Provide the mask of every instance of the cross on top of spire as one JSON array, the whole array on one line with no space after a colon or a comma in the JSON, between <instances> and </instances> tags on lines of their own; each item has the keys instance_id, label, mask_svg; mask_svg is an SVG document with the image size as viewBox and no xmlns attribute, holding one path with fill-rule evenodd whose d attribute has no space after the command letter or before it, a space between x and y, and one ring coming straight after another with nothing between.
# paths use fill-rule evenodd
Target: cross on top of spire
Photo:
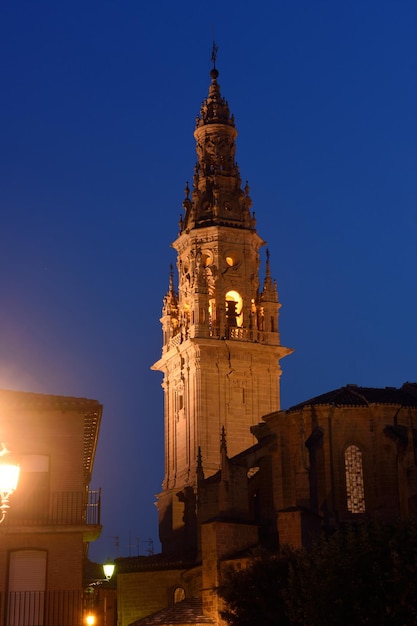
<instances>
[{"instance_id":1,"label":"cross on top of spire","mask_svg":"<svg viewBox=\"0 0 417 626\"><path fill-rule=\"evenodd\" d=\"M211 60L213 64L213 69L216 69L216 63L218 48L218 44L217 46L214 40L213 41L211 55Z\"/></svg>"},{"instance_id":2,"label":"cross on top of spire","mask_svg":"<svg viewBox=\"0 0 417 626\"><path fill-rule=\"evenodd\" d=\"M197 128L204 125L213 123L220 124L226 124L234 127L234 117L230 113L229 107L227 101L221 96L220 89L217 79L219 75L219 71L216 67L217 53L218 47L213 41L213 46L211 56L213 67L210 72L211 80L211 84L209 88L209 92L207 97L202 104L199 117L197 115L196 126Z\"/></svg>"}]
</instances>

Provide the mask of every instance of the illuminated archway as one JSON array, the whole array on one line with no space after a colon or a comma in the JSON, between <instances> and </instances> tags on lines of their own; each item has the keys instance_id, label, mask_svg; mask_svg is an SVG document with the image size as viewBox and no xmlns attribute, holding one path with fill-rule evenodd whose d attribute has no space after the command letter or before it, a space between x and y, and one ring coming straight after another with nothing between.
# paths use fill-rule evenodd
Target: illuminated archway
<instances>
[{"instance_id":1,"label":"illuminated archway","mask_svg":"<svg viewBox=\"0 0 417 626\"><path fill-rule=\"evenodd\" d=\"M242 327L243 323L242 307L243 303L242 297L240 295L237 291L232 290L227 292L225 297L226 305L226 322L229 327Z\"/></svg>"}]
</instances>

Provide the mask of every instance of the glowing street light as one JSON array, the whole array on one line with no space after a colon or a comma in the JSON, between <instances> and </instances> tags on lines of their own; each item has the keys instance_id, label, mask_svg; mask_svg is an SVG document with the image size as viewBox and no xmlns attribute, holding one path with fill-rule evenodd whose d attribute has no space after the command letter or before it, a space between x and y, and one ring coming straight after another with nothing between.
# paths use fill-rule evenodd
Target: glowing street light
<instances>
[{"instance_id":1,"label":"glowing street light","mask_svg":"<svg viewBox=\"0 0 417 626\"><path fill-rule=\"evenodd\" d=\"M105 578L108 583L112 577L114 572L115 566L116 565L112 562L108 561L103 566L103 570Z\"/></svg>"},{"instance_id":2,"label":"glowing street light","mask_svg":"<svg viewBox=\"0 0 417 626\"><path fill-rule=\"evenodd\" d=\"M84 589L85 607L86 612L85 617L85 624L88 626L94 626L96 623L97 604L99 599L99 591L104 582L104 588L106 587L105 583L108 583L112 577L115 569L115 564L109 560L101 567L103 568L104 578L94 580L88 584L88 586ZM103 609L104 618L103 625L105 626L107 618L107 598L104 594Z\"/></svg>"},{"instance_id":3,"label":"glowing street light","mask_svg":"<svg viewBox=\"0 0 417 626\"><path fill-rule=\"evenodd\" d=\"M10 507L9 502L9 498L16 489L18 483L20 471L20 466L16 464L4 462L0 464L0 497L1 501L0 508L0 524L3 522Z\"/></svg>"}]
</instances>

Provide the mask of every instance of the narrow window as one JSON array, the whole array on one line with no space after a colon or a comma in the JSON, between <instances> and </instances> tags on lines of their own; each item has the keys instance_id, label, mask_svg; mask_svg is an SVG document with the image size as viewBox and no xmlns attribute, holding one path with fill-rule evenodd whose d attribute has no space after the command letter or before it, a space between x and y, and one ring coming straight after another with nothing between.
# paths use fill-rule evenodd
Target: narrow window
<instances>
[{"instance_id":1,"label":"narrow window","mask_svg":"<svg viewBox=\"0 0 417 626\"><path fill-rule=\"evenodd\" d=\"M215 328L216 318L216 308L215 299L210 299L209 302L208 317L210 336L211 336L215 335L214 326Z\"/></svg>"},{"instance_id":2,"label":"narrow window","mask_svg":"<svg viewBox=\"0 0 417 626\"><path fill-rule=\"evenodd\" d=\"M182 409L184 405L183 400L183 396L181 393L178 397L178 407L180 411Z\"/></svg>"},{"instance_id":3,"label":"narrow window","mask_svg":"<svg viewBox=\"0 0 417 626\"><path fill-rule=\"evenodd\" d=\"M362 451L355 445L349 445L345 451L345 470L346 482L347 504L347 508L350 513L356 514L365 512L365 504L364 485L363 474Z\"/></svg>"},{"instance_id":4,"label":"narrow window","mask_svg":"<svg viewBox=\"0 0 417 626\"><path fill-rule=\"evenodd\" d=\"M46 577L47 553L42 550L21 550L11 552L10 556L7 613L7 623L11 626L43 626L44 622L44 600Z\"/></svg>"},{"instance_id":5,"label":"narrow window","mask_svg":"<svg viewBox=\"0 0 417 626\"><path fill-rule=\"evenodd\" d=\"M260 506L259 491L255 491L252 495L252 504L253 516L253 520L256 524L260 522Z\"/></svg>"}]
</instances>

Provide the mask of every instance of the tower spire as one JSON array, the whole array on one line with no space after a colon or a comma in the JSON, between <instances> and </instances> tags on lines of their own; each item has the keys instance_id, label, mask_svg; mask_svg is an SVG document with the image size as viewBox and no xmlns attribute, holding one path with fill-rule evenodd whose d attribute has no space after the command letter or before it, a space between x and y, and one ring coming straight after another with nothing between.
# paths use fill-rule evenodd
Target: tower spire
<instances>
[{"instance_id":1,"label":"tower spire","mask_svg":"<svg viewBox=\"0 0 417 626\"><path fill-rule=\"evenodd\" d=\"M265 243L256 231L248 182L243 186L235 156L237 131L235 121L218 83L217 47L213 44L209 92L201 106L194 133L197 157L193 180L184 189L183 212L178 236L172 245L177 254L178 286L175 292L172 268L162 316L163 339L162 356L152 367L164 373L163 387L165 396L165 474L162 493L157 497L160 520L160 537L164 552L177 551L180 540L186 545L195 545L189 525L189 511L177 494L199 490L202 474L202 458L206 480L222 469L222 484L225 506L228 484L229 459L254 444L254 437L250 429L266 414L279 409L279 360L292 351L280 345L278 326L279 303L267 256L266 275L261 292L259 275L260 249ZM219 423L224 425L218 447Z\"/></svg>"},{"instance_id":2,"label":"tower spire","mask_svg":"<svg viewBox=\"0 0 417 626\"><path fill-rule=\"evenodd\" d=\"M196 119L196 126L194 134L196 141L197 162L195 167L191 197L187 193L183 205L185 212L184 218L180 220L180 233L192 228L212 225L224 225L255 230L254 216L250 214L251 203L248 184L243 191L238 165L235 159L237 133L234 117L230 112L228 103L222 95L218 81L219 72L216 66L218 48L213 41L212 58L213 67L210 72L211 81L208 94L201 106L200 112Z\"/></svg>"},{"instance_id":3,"label":"tower spire","mask_svg":"<svg viewBox=\"0 0 417 626\"><path fill-rule=\"evenodd\" d=\"M266 264L265 277L261 296L261 300L263 303L268 302L274 303L278 303L278 297L276 281L272 280L270 269L270 257L269 248L266 251Z\"/></svg>"}]
</instances>

